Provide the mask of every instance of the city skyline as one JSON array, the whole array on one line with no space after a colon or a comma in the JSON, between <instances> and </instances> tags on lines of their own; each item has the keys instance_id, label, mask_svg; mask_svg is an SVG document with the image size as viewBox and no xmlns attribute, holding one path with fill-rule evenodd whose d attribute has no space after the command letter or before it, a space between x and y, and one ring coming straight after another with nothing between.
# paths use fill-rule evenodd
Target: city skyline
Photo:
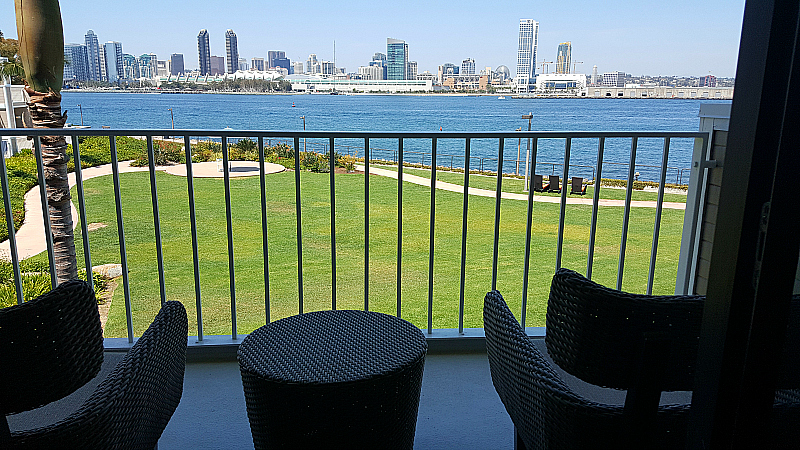
<instances>
[{"instance_id":1,"label":"city skyline","mask_svg":"<svg viewBox=\"0 0 800 450\"><path fill-rule=\"evenodd\" d=\"M612 7L580 2L561 2L557 5L539 5L528 10L496 11L474 1L445 14L431 14L437 7L413 2L408 11L389 11L389 6L369 4L370 14L353 14L367 9L367 2L349 2L345 8L312 1L302 17L290 6L273 5L269 7L248 1L218 9L217 5L195 4L191 10L146 0L135 5L120 5L109 9L97 0L88 0L79 4L61 4L66 43L81 43L87 30L94 30L101 42L114 41L123 42L127 53L184 54L187 69L198 68L197 35L199 30L207 28L210 38L210 54L225 56L225 29L236 30L239 54L249 61L254 57L266 57L269 50L283 50L291 61L305 61L312 52L321 60L333 60L333 40L337 42L337 66L353 72L368 64L373 53L385 51L387 36L406 41L410 49L410 60L417 61L419 72L436 70L439 65L449 62L457 64L468 58L474 59L477 67L505 65L515 70L519 18L532 18L540 23L538 61L556 61L558 43L572 41L572 60L585 61L576 71L588 74L596 64L601 72L622 71L632 74L699 76L710 73L720 77L734 77L743 5L714 0L699 4L681 0L665 5L654 3L645 7L631 1L620 1ZM0 11L0 29L11 39L16 35L13 6L7 3ZM248 25L244 18L258 16L260 11L278 26L263 27ZM150 24L148 34L135 27L124 27L120 23L138 23L139 19ZM314 27L292 27L302 23L315 23ZM380 18L381 26L375 27L376 16Z\"/></svg>"}]
</instances>

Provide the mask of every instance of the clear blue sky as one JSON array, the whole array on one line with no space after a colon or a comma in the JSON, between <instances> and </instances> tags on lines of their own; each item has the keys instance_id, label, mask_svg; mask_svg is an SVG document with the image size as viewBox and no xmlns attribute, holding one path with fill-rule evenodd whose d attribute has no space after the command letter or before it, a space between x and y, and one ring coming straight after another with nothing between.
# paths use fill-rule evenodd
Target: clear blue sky
<instances>
[{"instance_id":1,"label":"clear blue sky","mask_svg":"<svg viewBox=\"0 0 800 450\"><path fill-rule=\"evenodd\" d=\"M695 76L711 73L720 77L734 77L744 4L743 0L603 1L573 1L499 2L466 0L459 2L438 2L411 0L400 2L306 0L297 2L264 2L259 0L195 1L142 1L74 0L61 2L65 41L82 43L87 29L94 30L101 42L113 40L122 42L124 52L137 55L152 52L164 60L172 53L183 53L187 69L197 68L197 33L204 28L209 30L212 55L225 56L224 32L230 27L237 33L241 58L266 57L268 50L284 50L289 59L305 61L310 53L316 53L319 59L333 60L333 40L336 40L336 65L354 73L359 65L367 65L374 52L386 52L386 37L405 40L409 46L410 59L418 62L419 71L436 72L438 65L448 62L459 64L463 59L474 58L477 67L507 65L515 73L519 18L531 18L540 22L538 61L554 61L559 42L572 41L574 61L583 61L576 71L589 74L596 64L600 73L619 70L632 74ZM15 37L14 1L3 0L0 7L0 28L7 37Z\"/></svg>"}]
</instances>

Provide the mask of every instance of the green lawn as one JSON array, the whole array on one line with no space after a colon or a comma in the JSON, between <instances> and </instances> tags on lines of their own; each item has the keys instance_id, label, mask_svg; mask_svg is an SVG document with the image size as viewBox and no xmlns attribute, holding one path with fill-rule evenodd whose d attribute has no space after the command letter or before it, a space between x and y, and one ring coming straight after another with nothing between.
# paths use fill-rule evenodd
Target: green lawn
<instances>
[{"instance_id":1,"label":"green lawn","mask_svg":"<svg viewBox=\"0 0 800 450\"><path fill-rule=\"evenodd\" d=\"M160 306L154 232L148 173L128 173L120 176L134 328L137 337L146 329ZM197 210L204 334L229 334L231 330L224 191L222 179L195 179ZM238 333L247 333L265 323L259 177L231 179ZM298 303L294 171L267 176L271 315L272 320L298 313ZM159 172L157 178L168 299L183 301L190 316L190 334L197 334L192 258L186 179ZM330 309L331 275L330 212L328 174L301 173L304 298L305 311ZM338 308L364 308L364 175L336 175L337 287ZM427 327L430 189L406 182L403 192L402 316L422 328ZM370 310L396 313L397 180L370 176ZM436 217L433 310L434 328L457 328L458 324L461 245L462 194L436 191ZM469 196L467 247L465 327L482 327L482 297L491 287L494 198ZM559 204L536 203L534 210L528 313L528 326L543 326L549 283L555 268ZM524 252L526 201L502 201L498 286L517 315L520 309ZM90 221L108 225L90 233L93 265L120 262L111 176L85 180L86 206ZM655 209L633 208L631 214L623 289L633 292L645 292ZM604 284L615 286L623 208L600 208L593 279ZM684 211L663 210L655 293L672 294L674 287ZM562 265L582 272L586 271L591 206L568 205ZM126 336L123 288L121 284L114 293L106 337ZM82 242L78 235L75 245L82 261Z\"/></svg>"},{"instance_id":2,"label":"green lawn","mask_svg":"<svg viewBox=\"0 0 800 450\"><path fill-rule=\"evenodd\" d=\"M469 185L475 188L496 190L497 177L477 174L470 174ZM524 193L524 179L504 177L502 184L502 192ZM437 170L437 180L455 184L463 185L463 173ZM600 192L601 199L625 199L626 189L602 186ZM632 194L632 200L653 201L657 200L657 192L634 190ZM409 167L404 167L404 173L430 178L430 169L424 169ZM664 193L664 201L686 203L686 194ZM587 193L583 196L570 194L569 197L585 197L592 198L594 186L587 186ZM397 166L388 166L372 164L372 167L377 167L388 170L397 171ZM536 195L560 197L559 193L540 192Z\"/></svg>"}]
</instances>

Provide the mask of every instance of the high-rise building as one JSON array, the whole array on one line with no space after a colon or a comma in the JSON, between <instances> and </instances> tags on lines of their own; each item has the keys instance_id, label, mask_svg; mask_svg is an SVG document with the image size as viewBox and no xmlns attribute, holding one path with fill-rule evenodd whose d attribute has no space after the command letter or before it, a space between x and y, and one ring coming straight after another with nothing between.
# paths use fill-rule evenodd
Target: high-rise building
<instances>
[{"instance_id":1,"label":"high-rise building","mask_svg":"<svg viewBox=\"0 0 800 450\"><path fill-rule=\"evenodd\" d=\"M283 68L290 72L292 65L291 61L288 58L282 57L281 58L277 58L273 59L271 68Z\"/></svg>"},{"instance_id":2,"label":"high-rise building","mask_svg":"<svg viewBox=\"0 0 800 450\"><path fill-rule=\"evenodd\" d=\"M716 87L717 82L717 78L712 75L708 75L700 79L701 80L700 87Z\"/></svg>"},{"instance_id":3,"label":"high-rise building","mask_svg":"<svg viewBox=\"0 0 800 450\"><path fill-rule=\"evenodd\" d=\"M559 44L556 62L556 74L566 74L570 73L571 55L571 42L565 42Z\"/></svg>"},{"instance_id":4,"label":"high-rise building","mask_svg":"<svg viewBox=\"0 0 800 450\"><path fill-rule=\"evenodd\" d=\"M416 80L417 78L418 69L418 65L416 61L409 61L407 64L406 79L409 80Z\"/></svg>"},{"instance_id":5,"label":"high-rise building","mask_svg":"<svg viewBox=\"0 0 800 450\"><path fill-rule=\"evenodd\" d=\"M179 75L185 73L184 59L183 54L173 53L170 58L170 75Z\"/></svg>"},{"instance_id":6,"label":"high-rise building","mask_svg":"<svg viewBox=\"0 0 800 450\"><path fill-rule=\"evenodd\" d=\"M539 23L531 19L520 19L519 30L519 36L518 55L515 82L517 86L517 92L523 93L527 93L535 83L536 71L536 57L538 45L538 33Z\"/></svg>"},{"instance_id":7,"label":"high-rise building","mask_svg":"<svg viewBox=\"0 0 800 450\"><path fill-rule=\"evenodd\" d=\"M156 73L158 77L165 77L169 75L170 75L168 67L169 65L169 61L167 60L157 60L157 71Z\"/></svg>"},{"instance_id":8,"label":"high-rise building","mask_svg":"<svg viewBox=\"0 0 800 450\"><path fill-rule=\"evenodd\" d=\"M213 54L210 58L210 74L212 75L225 74L225 57L213 56Z\"/></svg>"},{"instance_id":9,"label":"high-rise building","mask_svg":"<svg viewBox=\"0 0 800 450\"><path fill-rule=\"evenodd\" d=\"M140 76L144 78L152 78L156 77L158 73L157 62L157 55L152 53L148 54L144 54L140 55L138 59Z\"/></svg>"},{"instance_id":10,"label":"high-rise building","mask_svg":"<svg viewBox=\"0 0 800 450\"><path fill-rule=\"evenodd\" d=\"M383 80L383 70L382 66L378 65L371 65L369 66L362 66L358 68L358 73L363 80Z\"/></svg>"},{"instance_id":11,"label":"high-rise building","mask_svg":"<svg viewBox=\"0 0 800 450\"><path fill-rule=\"evenodd\" d=\"M260 71L264 71L265 69L265 62L264 58L254 57L251 60L251 66L253 70Z\"/></svg>"},{"instance_id":12,"label":"high-rise building","mask_svg":"<svg viewBox=\"0 0 800 450\"><path fill-rule=\"evenodd\" d=\"M238 70L245 71L249 70L250 67L245 58L239 58L238 66Z\"/></svg>"},{"instance_id":13,"label":"high-rise building","mask_svg":"<svg viewBox=\"0 0 800 450\"><path fill-rule=\"evenodd\" d=\"M231 28L226 31L226 42L227 64L227 73L234 73L239 69L238 65L239 61L238 44L237 38L235 34Z\"/></svg>"},{"instance_id":14,"label":"high-rise building","mask_svg":"<svg viewBox=\"0 0 800 450\"><path fill-rule=\"evenodd\" d=\"M316 54L310 54L307 60L306 65L306 73L312 74L317 73L318 60L317 59Z\"/></svg>"},{"instance_id":15,"label":"high-rise building","mask_svg":"<svg viewBox=\"0 0 800 450\"><path fill-rule=\"evenodd\" d=\"M275 60L280 59L284 59L286 58L285 53L284 51L268 51L268 66L269 68L280 67L275 65Z\"/></svg>"},{"instance_id":16,"label":"high-rise building","mask_svg":"<svg viewBox=\"0 0 800 450\"><path fill-rule=\"evenodd\" d=\"M461 71L460 73L464 75L474 75L475 73L475 62L472 58L468 58L464 60L463 59L461 66Z\"/></svg>"},{"instance_id":17,"label":"high-rise building","mask_svg":"<svg viewBox=\"0 0 800 450\"><path fill-rule=\"evenodd\" d=\"M85 81L89 79L87 52L86 46L82 44L65 44L64 49L64 57L65 61L63 79L65 80Z\"/></svg>"},{"instance_id":18,"label":"high-rise building","mask_svg":"<svg viewBox=\"0 0 800 450\"><path fill-rule=\"evenodd\" d=\"M446 63L442 65L442 68L443 74L448 75L458 75L459 73L459 67L454 64L450 63Z\"/></svg>"},{"instance_id":19,"label":"high-rise building","mask_svg":"<svg viewBox=\"0 0 800 450\"><path fill-rule=\"evenodd\" d=\"M591 84L593 85L597 85L599 77L598 74L598 70L596 65L594 65L592 71L591 80Z\"/></svg>"},{"instance_id":20,"label":"high-rise building","mask_svg":"<svg viewBox=\"0 0 800 450\"><path fill-rule=\"evenodd\" d=\"M85 42L87 57L88 80L95 81L102 81L101 58L100 60L102 52L99 45L98 38L92 30L88 30L85 36Z\"/></svg>"},{"instance_id":21,"label":"high-rise building","mask_svg":"<svg viewBox=\"0 0 800 450\"><path fill-rule=\"evenodd\" d=\"M408 59L408 46L405 41L387 38L387 80L401 80L405 79L406 75Z\"/></svg>"},{"instance_id":22,"label":"high-rise building","mask_svg":"<svg viewBox=\"0 0 800 450\"><path fill-rule=\"evenodd\" d=\"M616 71L618 72L602 73L602 85L612 87L625 87L626 74L623 72Z\"/></svg>"},{"instance_id":23,"label":"high-rise building","mask_svg":"<svg viewBox=\"0 0 800 450\"><path fill-rule=\"evenodd\" d=\"M108 41L103 46L103 51L106 73L106 81L113 83L124 77L122 43L114 41Z\"/></svg>"},{"instance_id":24,"label":"high-rise building","mask_svg":"<svg viewBox=\"0 0 800 450\"><path fill-rule=\"evenodd\" d=\"M304 63L299 61L298 61L291 63L291 67L290 74L301 74L305 72L304 67Z\"/></svg>"},{"instance_id":25,"label":"high-rise building","mask_svg":"<svg viewBox=\"0 0 800 450\"><path fill-rule=\"evenodd\" d=\"M122 55L123 59L123 78L129 80L134 80L140 78L140 73L139 66L136 56L129 54L125 53Z\"/></svg>"},{"instance_id":26,"label":"high-rise building","mask_svg":"<svg viewBox=\"0 0 800 450\"><path fill-rule=\"evenodd\" d=\"M210 45L209 32L205 29L201 29L198 35L198 37L199 70L201 75L207 75L211 73Z\"/></svg>"},{"instance_id":27,"label":"high-rise building","mask_svg":"<svg viewBox=\"0 0 800 450\"><path fill-rule=\"evenodd\" d=\"M322 61L321 64L321 69L320 73L324 75L330 75L334 74L335 70L335 65L333 62L329 61Z\"/></svg>"}]
</instances>

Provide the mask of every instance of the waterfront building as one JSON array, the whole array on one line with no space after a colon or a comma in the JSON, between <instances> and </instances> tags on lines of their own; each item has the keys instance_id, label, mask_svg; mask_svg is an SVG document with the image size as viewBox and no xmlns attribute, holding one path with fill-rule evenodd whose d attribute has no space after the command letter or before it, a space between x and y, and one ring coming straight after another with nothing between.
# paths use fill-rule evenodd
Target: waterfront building
<instances>
[{"instance_id":1,"label":"waterfront building","mask_svg":"<svg viewBox=\"0 0 800 450\"><path fill-rule=\"evenodd\" d=\"M250 67L245 58L239 58L238 61L238 70L242 71L246 71L250 69Z\"/></svg>"},{"instance_id":2,"label":"waterfront building","mask_svg":"<svg viewBox=\"0 0 800 450\"><path fill-rule=\"evenodd\" d=\"M171 75L177 75L185 73L184 61L183 54L173 53L170 58L170 69L169 71Z\"/></svg>"},{"instance_id":3,"label":"waterfront building","mask_svg":"<svg viewBox=\"0 0 800 450\"><path fill-rule=\"evenodd\" d=\"M404 80L406 76L408 57L408 46L405 41L387 38L387 71L386 80Z\"/></svg>"},{"instance_id":4,"label":"waterfront building","mask_svg":"<svg viewBox=\"0 0 800 450\"><path fill-rule=\"evenodd\" d=\"M591 81L591 85L597 85L599 78L598 73L598 69L596 65L594 65L592 70Z\"/></svg>"},{"instance_id":5,"label":"waterfront building","mask_svg":"<svg viewBox=\"0 0 800 450\"><path fill-rule=\"evenodd\" d=\"M510 73L510 69L507 66L503 65L499 65L495 71L495 73L500 82L504 82L510 79L511 77Z\"/></svg>"},{"instance_id":6,"label":"waterfront building","mask_svg":"<svg viewBox=\"0 0 800 450\"><path fill-rule=\"evenodd\" d=\"M281 68L287 70L287 74L291 70L292 66L290 59L283 57L273 59L270 68L276 68L274 69Z\"/></svg>"},{"instance_id":7,"label":"waterfront building","mask_svg":"<svg viewBox=\"0 0 800 450\"><path fill-rule=\"evenodd\" d=\"M72 80L77 81L85 81L89 79L87 49L85 45L68 43L64 47L64 57L65 61L63 77L64 81Z\"/></svg>"},{"instance_id":8,"label":"waterfront building","mask_svg":"<svg viewBox=\"0 0 800 450\"><path fill-rule=\"evenodd\" d=\"M717 85L717 79L715 76L711 75L707 75L701 79L700 86L703 87L716 87Z\"/></svg>"},{"instance_id":9,"label":"waterfront building","mask_svg":"<svg viewBox=\"0 0 800 450\"><path fill-rule=\"evenodd\" d=\"M617 71L616 72L602 73L602 86L613 87L625 87L626 73Z\"/></svg>"},{"instance_id":10,"label":"waterfront building","mask_svg":"<svg viewBox=\"0 0 800 450\"><path fill-rule=\"evenodd\" d=\"M454 64L450 63L446 63L441 66L442 68L442 73L448 75L455 75L459 74L459 67Z\"/></svg>"},{"instance_id":11,"label":"waterfront building","mask_svg":"<svg viewBox=\"0 0 800 450\"><path fill-rule=\"evenodd\" d=\"M373 57L373 61L370 61L369 66L380 67L381 75L379 79L385 80L387 76L387 67L386 56L382 53L376 53Z\"/></svg>"},{"instance_id":12,"label":"waterfront building","mask_svg":"<svg viewBox=\"0 0 800 450\"><path fill-rule=\"evenodd\" d=\"M362 66L358 68L358 73L362 80L383 80L383 67L376 65L371 65L367 66Z\"/></svg>"},{"instance_id":13,"label":"waterfront building","mask_svg":"<svg viewBox=\"0 0 800 450\"><path fill-rule=\"evenodd\" d=\"M437 79L435 74L432 73L428 71L425 71L416 75L416 80L425 81L429 80L433 83L435 83Z\"/></svg>"},{"instance_id":14,"label":"waterfront building","mask_svg":"<svg viewBox=\"0 0 800 450\"><path fill-rule=\"evenodd\" d=\"M253 57L251 60L251 66L253 70L262 71L266 70L265 69L265 62L264 58L257 57Z\"/></svg>"},{"instance_id":15,"label":"waterfront building","mask_svg":"<svg viewBox=\"0 0 800 450\"><path fill-rule=\"evenodd\" d=\"M551 91L582 90L586 88L586 76L583 74L573 74L553 73L551 74L539 74L536 79L536 89L537 93Z\"/></svg>"},{"instance_id":16,"label":"waterfront building","mask_svg":"<svg viewBox=\"0 0 800 450\"><path fill-rule=\"evenodd\" d=\"M236 35L231 28L226 31L226 44L227 66L227 73L233 73L239 70L238 64L239 62L238 43Z\"/></svg>"},{"instance_id":17,"label":"waterfront building","mask_svg":"<svg viewBox=\"0 0 800 450\"><path fill-rule=\"evenodd\" d=\"M406 79L409 80L416 80L417 78L418 69L418 65L416 61L409 61L407 64Z\"/></svg>"},{"instance_id":18,"label":"waterfront building","mask_svg":"<svg viewBox=\"0 0 800 450\"><path fill-rule=\"evenodd\" d=\"M305 72L304 67L304 63L299 61L298 61L291 63L291 67L290 74L302 74Z\"/></svg>"},{"instance_id":19,"label":"waterfront building","mask_svg":"<svg viewBox=\"0 0 800 450\"><path fill-rule=\"evenodd\" d=\"M210 75L215 75L222 74L226 73L225 68L225 57L213 56L213 54L210 58L211 63L210 66Z\"/></svg>"},{"instance_id":20,"label":"waterfront building","mask_svg":"<svg viewBox=\"0 0 800 450\"><path fill-rule=\"evenodd\" d=\"M105 76L105 80L111 83L117 82L119 79L124 77L123 62L122 42L110 41L103 44L103 56L106 74Z\"/></svg>"},{"instance_id":21,"label":"waterfront building","mask_svg":"<svg viewBox=\"0 0 800 450\"><path fill-rule=\"evenodd\" d=\"M556 62L556 74L566 74L570 73L571 55L571 42L565 42L559 44Z\"/></svg>"},{"instance_id":22,"label":"waterfront building","mask_svg":"<svg viewBox=\"0 0 800 450\"><path fill-rule=\"evenodd\" d=\"M165 77L170 75L169 69L168 66L168 61L162 60L157 60L157 67L156 76L159 77Z\"/></svg>"},{"instance_id":23,"label":"waterfront building","mask_svg":"<svg viewBox=\"0 0 800 450\"><path fill-rule=\"evenodd\" d=\"M88 80L95 81L102 81L101 56L100 56L102 52L100 48L98 38L92 30L88 30L85 36L85 42L87 57Z\"/></svg>"},{"instance_id":24,"label":"waterfront building","mask_svg":"<svg viewBox=\"0 0 800 450\"><path fill-rule=\"evenodd\" d=\"M472 58L468 58L462 61L460 73L466 75L474 75L475 73L475 62Z\"/></svg>"},{"instance_id":25,"label":"waterfront building","mask_svg":"<svg viewBox=\"0 0 800 450\"><path fill-rule=\"evenodd\" d=\"M320 64L320 71L316 73L320 73L324 75L333 75L335 72L335 65L333 62L329 61L322 61Z\"/></svg>"},{"instance_id":26,"label":"waterfront building","mask_svg":"<svg viewBox=\"0 0 800 450\"><path fill-rule=\"evenodd\" d=\"M444 75L441 85L455 91L485 91L489 83L489 76L482 74L465 74L461 73L456 75Z\"/></svg>"},{"instance_id":27,"label":"waterfront building","mask_svg":"<svg viewBox=\"0 0 800 450\"><path fill-rule=\"evenodd\" d=\"M123 78L127 80L131 80L138 79L141 77L139 68L139 64L136 57L134 55L123 53Z\"/></svg>"},{"instance_id":28,"label":"waterfront building","mask_svg":"<svg viewBox=\"0 0 800 450\"><path fill-rule=\"evenodd\" d=\"M296 74L284 77L285 80L291 83L293 91L301 92L328 91L351 92L433 92L433 85L431 80L359 80L343 78L325 77L320 75Z\"/></svg>"},{"instance_id":29,"label":"waterfront building","mask_svg":"<svg viewBox=\"0 0 800 450\"><path fill-rule=\"evenodd\" d=\"M157 58L156 54L152 53L148 54L143 54L139 56L138 61L140 77L145 78L153 78L158 75Z\"/></svg>"},{"instance_id":30,"label":"waterfront building","mask_svg":"<svg viewBox=\"0 0 800 450\"><path fill-rule=\"evenodd\" d=\"M519 31L518 55L515 82L518 93L527 93L535 82L536 74L536 60L538 45L538 33L539 23L531 19L520 19Z\"/></svg>"},{"instance_id":31,"label":"waterfront building","mask_svg":"<svg viewBox=\"0 0 800 450\"><path fill-rule=\"evenodd\" d=\"M268 68L280 67L284 67L276 65L276 60L283 59L287 58L284 51L268 51Z\"/></svg>"},{"instance_id":32,"label":"waterfront building","mask_svg":"<svg viewBox=\"0 0 800 450\"><path fill-rule=\"evenodd\" d=\"M209 32L205 29L201 29L198 35L198 44L199 66L200 73L203 75L207 75L211 73L210 45Z\"/></svg>"}]
</instances>

